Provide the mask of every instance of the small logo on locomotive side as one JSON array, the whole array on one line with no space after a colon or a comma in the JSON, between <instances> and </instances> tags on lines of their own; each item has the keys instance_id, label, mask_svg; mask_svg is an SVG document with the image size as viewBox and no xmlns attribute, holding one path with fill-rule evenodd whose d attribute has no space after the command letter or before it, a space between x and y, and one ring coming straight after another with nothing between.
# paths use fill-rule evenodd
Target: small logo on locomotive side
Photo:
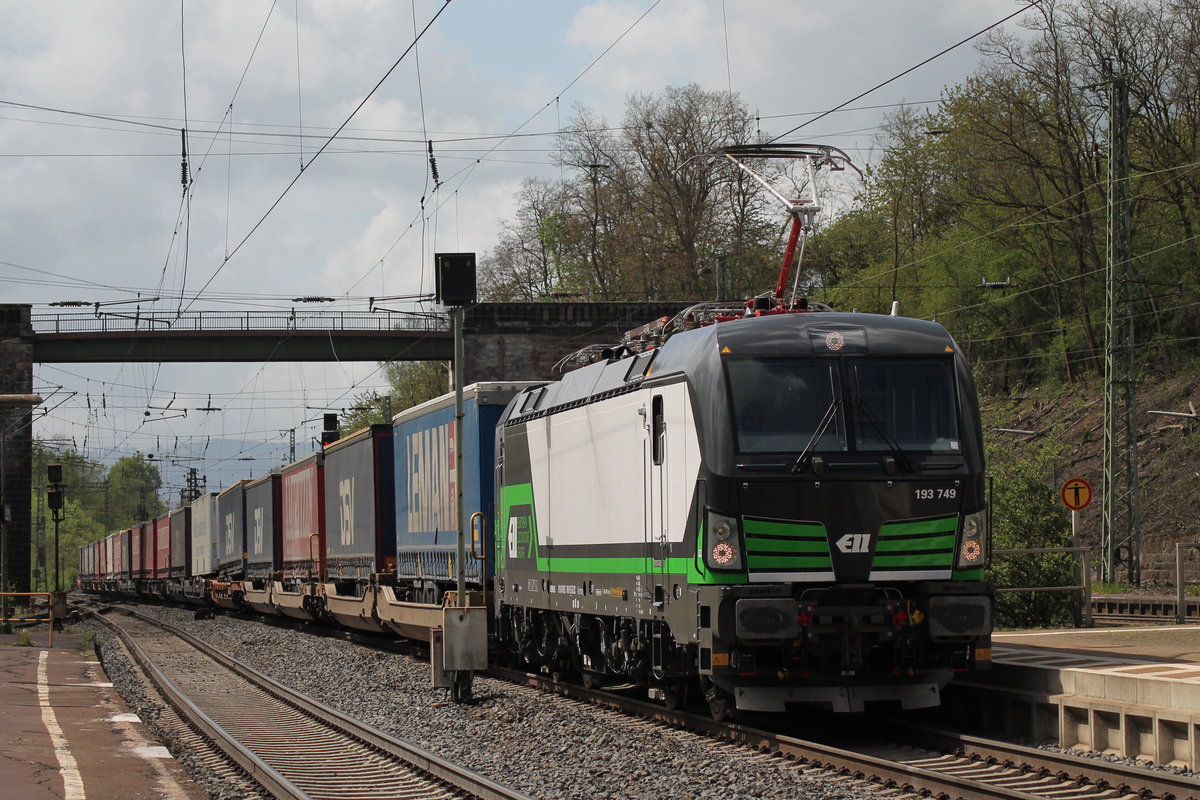
<instances>
[{"instance_id":1,"label":"small logo on locomotive side","mask_svg":"<svg viewBox=\"0 0 1200 800\"><path fill-rule=\"evenodd\" d=\"M837 331L832 331L826 334L825 341L826 345L830 351L840 351L845 345L845 339L842 333Z\"/></svg>"}]
</instances>

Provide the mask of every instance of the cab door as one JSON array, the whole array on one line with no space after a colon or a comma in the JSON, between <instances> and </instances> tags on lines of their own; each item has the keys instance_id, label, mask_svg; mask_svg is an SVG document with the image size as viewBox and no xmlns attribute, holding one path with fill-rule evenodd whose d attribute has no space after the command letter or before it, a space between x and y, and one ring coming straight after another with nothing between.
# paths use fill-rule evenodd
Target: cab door
<instances>
[{"instance_id":1,"label":"cab door","mask_svg":"<svg viewBox=\"0 0 1200 800\"><path fill-rule=\"evenodd\" d=\"M667 506L670 464L667 455L668 435L664 395L657 393L652 394L648 424L646 508L647 512L646 539L648 591L655 613L661 613L667 600L666 577L668 546L668 519Z\"/></svg>"}]
</instances>

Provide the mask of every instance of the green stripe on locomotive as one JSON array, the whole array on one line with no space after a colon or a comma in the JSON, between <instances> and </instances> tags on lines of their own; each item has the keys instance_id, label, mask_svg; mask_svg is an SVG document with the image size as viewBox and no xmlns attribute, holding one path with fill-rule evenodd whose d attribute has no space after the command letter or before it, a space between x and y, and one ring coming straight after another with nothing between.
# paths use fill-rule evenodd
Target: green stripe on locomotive
<instances>
[{"instance_id":1,"label":"green stripe on locomotive","mask_svg":"<svg viewBox=\"0 0 1200 800\"><path fill-rule=\"evenodd\" d=\"M698 531L695 557L669 557L662 563L647 555L562 557L540 555L532 484L524 483L502 487L496 542L497 569L505 570L510 551L532 561L527 568L545 573L629 575L659 573L684 576L688 583L716 585L744 584L753 572L830 572L834 567L827 530L821 523L743 519L746 571L714 573L705 566L702 549L703 531ZM957 515L930 520L885 523L877 533L872 570L953 569L959 519ZM953 570L952 580L981 581L982 569ZM528 516L520 516L513 525L513 509L528 509ZM519 537L513 550L508 539L514 534ZM630 542L631 550L645 546L640 542Z\"/></svg>"},{"instance_id":2,"label":"green stripe on locomotive","mask_svg":"<svg viewBox=\"0 0 1200 800\"><path fill-rule=\"evenodd\" d=\"M954 561L959 521L958 515L935 519L907 522L895 522L884 524L879 531L872 568L877 570L927 568L952 569Z\"/></svg>"}]
</instances>

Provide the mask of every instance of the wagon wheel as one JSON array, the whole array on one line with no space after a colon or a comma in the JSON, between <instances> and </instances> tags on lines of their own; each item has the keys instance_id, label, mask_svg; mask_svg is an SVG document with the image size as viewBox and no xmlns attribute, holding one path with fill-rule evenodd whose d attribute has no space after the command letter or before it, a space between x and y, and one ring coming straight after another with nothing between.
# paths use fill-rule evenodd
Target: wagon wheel
<instances>
[{"instance_id":1,"label":"wagon wheel","mask_svg":"<svg viewBox=\"0 0 1200 800\"><path fill-rule=\"evenodd\" d=\"M469 702L472 698L472 692L473 672L469 670L459 670L454 672L450 687L451 698L454 703L464 703Z\"/></svg>"}]
</instances>

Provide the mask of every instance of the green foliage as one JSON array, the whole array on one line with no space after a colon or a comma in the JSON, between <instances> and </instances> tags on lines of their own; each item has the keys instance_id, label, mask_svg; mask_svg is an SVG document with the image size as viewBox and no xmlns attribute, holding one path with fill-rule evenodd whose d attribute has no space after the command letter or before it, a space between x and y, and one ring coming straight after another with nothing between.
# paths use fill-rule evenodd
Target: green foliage
<instances>
[{"instance_id":1,"label":"green foliage","mask_svg":"<svg viewBox=\"0 0 1200 800\"><path fill-rule=\"evenodd\" d=\"M937 108L926 115L901 108L885 125L879 152L852 210L814 236L811 264L837 308L882 312L897 298L905 315L938 320L953 332L979 373L981 389L1005 393L1027 386L1077 382L1102 371L1105 286L1108 112L1103 65L1113 58L1115 73L1127 76L1131 107L1130 151L1136 335L1146 354L1174 366L1194 358L1200 326L1200 286L1194 279L1200 224L1200 172L1191 168L1200 158L1200 68L1193 43L1200 21L1200 7L1161 0L1068 0L1040 6L1022 19L1027 36L997 30L981 39L982 66L956 86L947 87ZM983 288L984 282L1010 284L1007 289Z\"/></svg>"},{"instance_id":2,"label":"green foliage","mask_svg":"<svg viewBox=\"0 0 1200 800\"><path fill-rule=\"evenodd\" d=\"M22 647L33 647L35 643L31 633L27 629L22 629L17 632L17 637L15 642L15 646Z\"/></svg>"},{"instance_id":3,"label":"green foliage","mask_svg":"<svg viewBox=\"0 0 1200 800\"><path fill-rule=\"evenodd\" d=\"M391 387L389 394L382 395L373 390L356 395L351 406L340 420L341 433L345 435L373 424L381 423L390 424L394 414L449 392L449 362L390 362L382 365L383 374Z\"/></svg>"},{"instance_id":4,"label":"green foliage","mask_svg":"<svg viewBox=\"0 0 1200 800\"><path fill-rule=\"evenodd\" d=\"M1135 587L1130 584L1122 582L1116 582L1096 581L1091 584L1091 589L1093 594L1121 594L1133 592Z\"/></svg>"},{"instance_id":5,"label":"green foliage","mask_svg":"<svg viewBox=\"0 0 1200 800\"><path fill-rule=\"evenodd\" d=\"M157 465L148 461L141 453L120 458L108 472L109 527L115 531L167 513L167 507L158 497L157 491L163 485Z\"/></svg>"},{"instance_id":6,"label":"green foliage","mask_svg":"<svg viewBox=\"0 0 1200 800\"><path fill-rule=\"evenodd\" d=\"M61 589L70 590L78 573L79 549L84 544L99 540L110 533L166 513L168 507L158 498L157 491L162 484L158 466L138 454L120 459L110 469L73 451L56 452L35 443L34 447L32 491L30 499L34 519L42 521L35 528L35 556L31 583L38 588L55 588L56 578ZM64 502L57 525L57 546L60 569L55 569L56 527L53 512L48 508L46 500L47 479L46 466L49 462L62 464Z\"/></svg>"},{"instance_id":7,"label":"green foliage","mask_svg":"<svg viewBox=\"0 0 1200 800\"><path fill-rule=\"evenodd\" d=\"M96 629L88 629L83 632L78 649L80 653L87 654L95 651L98 635Z\"/></svg>"},{"instance_id":8,"label":"green foliage","mask_svg":"<svg viewBox=\"0 0 1200 800\"><path fill-rule=\"evenodd\" d=\"M1066 547L1070 545L1070 517L1059 501L1053 486L1054 448L1030 446L1025 450L994 446L989 453L989 470L994 479L992 501L992 550ZM1075 585L1075 561L1071 554L997 554L993 552L987 576L1000 588L1025 588ZM1076 592L1007 592L996 595L996 627L1014 628L1067 626L1073 624Z\"/></svg>"}]
</instances>

